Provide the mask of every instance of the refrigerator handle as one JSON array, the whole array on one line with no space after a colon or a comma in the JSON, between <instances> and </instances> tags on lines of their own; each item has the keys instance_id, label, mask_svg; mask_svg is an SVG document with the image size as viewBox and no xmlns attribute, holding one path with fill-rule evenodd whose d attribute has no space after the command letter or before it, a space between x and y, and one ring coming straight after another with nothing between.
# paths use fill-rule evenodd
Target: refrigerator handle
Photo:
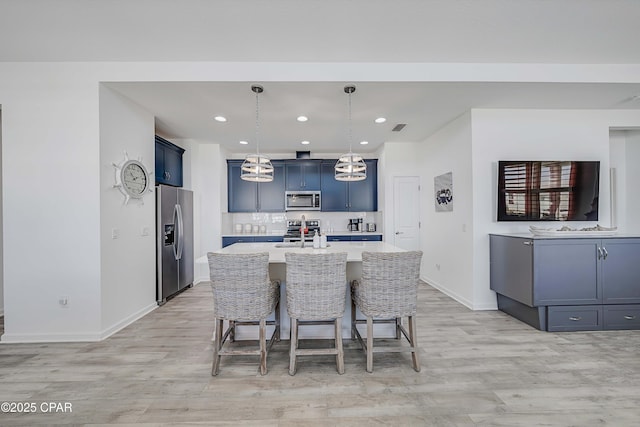
<instances>
[{"instance_id":1,"label":"refrigerator handle","mask_svg":"<svg viewBox=\"0 0 640 427\"><path fill-rule=\"evenodd\" d=\"M178 231L176 238L177 245L176 252L176 260L181 260L182 256L184 244L184 230L182 210L180 204L175 204L175 211L177 214L177 224L176 228Z\"/></svg>"}]
</instances>

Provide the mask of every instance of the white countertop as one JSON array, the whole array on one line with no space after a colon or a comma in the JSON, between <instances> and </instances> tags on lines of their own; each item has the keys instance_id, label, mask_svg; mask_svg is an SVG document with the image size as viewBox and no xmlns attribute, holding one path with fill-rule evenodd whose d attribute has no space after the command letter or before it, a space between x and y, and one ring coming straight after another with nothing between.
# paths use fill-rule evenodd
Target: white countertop
<instances>
[{"instance_id":1,"label":"white countertop","mask_svg":"<svg viewBox=\"0 0 640 427\"><path fill-rule=\"evenodd\" d=\"M287 252L304 253L326 253L347 252L347 262L355 262L362 261L362 251L381 252L403 252L405 250L385 242L373 241L368 241L358 242L354 241L352 242L329 242L329 247L325 249L313 249L312 244L307 243L304 249L299 247L296 243L296 247L276 247L277 243L236 243L216 251L216 253L231 254L237 254L263 252L269 252L269 263L285 263L285 258L284 254ZM208 263L206 255L196 259L196 263Z\"/></svg>"},{"instance_id":2,"label":"white countertop","mask_svg":"<svg viewBox=\"0 0 640 427\"><path fill-rule=\"evenodd\" d=\"M285 231L281 231L277 232L252 233L228 233L222 234L222 237L263 237L284 236ZM357 236L382 235L383 233L378 231L376 232L358 232L348 231L340 231L326 232L325 234L328 236Z\"/></svg>"}]
</instances>

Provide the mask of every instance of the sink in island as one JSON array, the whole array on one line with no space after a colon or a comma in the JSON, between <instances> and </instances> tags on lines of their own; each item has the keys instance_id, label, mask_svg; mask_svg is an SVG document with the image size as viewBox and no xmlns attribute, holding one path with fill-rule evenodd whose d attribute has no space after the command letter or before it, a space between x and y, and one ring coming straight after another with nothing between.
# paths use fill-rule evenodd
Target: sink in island
<instances>
[{"instance_id":1,"label":"sink in island","mask_svg":"<svg viewBox=\"0 0 640 427\"><path fill-rule=\"evenodd\" d=\"M267 242L255 243L236 243L216 251L216 253L231 254L238 254L262 252L269 252L269 273L272 280L281 280L281 339L289 339L289 319L286 308L286 271L285 252L306 253L328 253L347 252L347 278L349 283L354 279L359 279L362 271L362 252L401 252L405 250L387 243L376 241L353 241L351 242L331 242L329 247L321 249L314 249L309 243L303 249L297 244L287 244ZM333 326L319 325L312 326L301 326L299 334L299 338L333 338ZM343 319L342 338L350 338L350 318L351 314L350 293L349 287L345 284L345 296L347 303ZM257 339L258 333L258 327L249 327L239 328L236 339ZM378 336L391 337L395 336L395 331L393 326L386 324L374 325L374 334ZM208 263L206 256L197 259L198 263Z\"/></svg>"}]
</instances>

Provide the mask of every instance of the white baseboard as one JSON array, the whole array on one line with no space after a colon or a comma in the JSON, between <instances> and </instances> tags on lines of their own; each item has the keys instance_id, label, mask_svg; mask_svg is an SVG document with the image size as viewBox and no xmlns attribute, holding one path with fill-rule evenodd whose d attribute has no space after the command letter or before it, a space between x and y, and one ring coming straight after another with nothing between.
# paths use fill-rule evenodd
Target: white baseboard
<instances>
[{"instance_id":1,"label":"white baseboard","mask_svg":"<svg viewBox=\"0 0 640 427\"><path fill-rule=\"evenodd\" d=\"M143 308L137 312L120 321L108 328L102 331L100 335L100 341L114 334L154 310L158 308L157 302L154 302Z\"/></svg>"},{"instance_id":2,"label":"white baseboard","mask_svg":"<svg viewBox=\"0 0 640 427\"><path fill-rule=\"evenodd\" d=\"M425 281L429 285L455 300L473 311L473 303L460 295L444 287L435 281L421 276L421 280Z\"/></svg>"},{"instance_id":3,"label":"white baseboard","mask_svg":"<svg viewBox=\"0 0 640 427\"><path fill-rule=\"evenodd\" d=\"M203 277L199 277L195 278L194 282L194 286L197 285L198 285L204 282L209 282L210 278L209 276L201 276Z\"/></svg>"},{"instance_id":4,"label":"white baseboard","mask_svg":"<svg viewBox=\"0 0 640 427\"><path fill-rule=\"evenodd\" d=\"M0 343L34 343L57 342L93 342L100 341L112 335L154 310L159 306L154 302L135 313L99 333L61 333L39 334L12 334L4 333L0 338Z\"/></svg>"},{"instance_id":5,"label":"white baseboard","mask_svg":"<svg viewBox=\"0 0 640 427\"><path fill-rule=\"evenodd\" d=\"M492 310L497 310L497 302L477 305L467 299L445 287L435 281L424 277L420 278L429 285L455 300L470 309L475 311Z\"/></svg>"},{"instance_id":6,"label":"white baseboard","mask_svg":"<svg viewBox=\"0 0 640 427\"><path fill-rule=\"evenodd\" d=\"M43 334L12 334L4 333L0 338L0 344L19 343L41 343L64 342L91 342L100 341L100 335L92 333L76 334L63 334L59 333Z\"/></svg>"}]
</instances>

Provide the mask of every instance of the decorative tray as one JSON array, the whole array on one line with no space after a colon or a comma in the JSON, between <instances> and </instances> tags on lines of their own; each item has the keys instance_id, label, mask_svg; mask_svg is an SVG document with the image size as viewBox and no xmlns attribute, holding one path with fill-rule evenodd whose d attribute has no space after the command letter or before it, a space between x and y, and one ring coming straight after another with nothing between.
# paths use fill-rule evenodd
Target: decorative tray
<instances>
[{"instance_id":1,"label":"decorative tray","mask_svg":"<svg viewBox=\"0 0 640 427\"><path fill-rule=\"evenodd\" d=\"M609 236L617 234L617 227L605 227L598 225L591 227L587 227L579 229L574 229L568 226L564 226L558 229L545 228L533 226L529 227L531 233L536 236L582 236L586 237L593 236Z\"/></svg>"}]
</instances>

